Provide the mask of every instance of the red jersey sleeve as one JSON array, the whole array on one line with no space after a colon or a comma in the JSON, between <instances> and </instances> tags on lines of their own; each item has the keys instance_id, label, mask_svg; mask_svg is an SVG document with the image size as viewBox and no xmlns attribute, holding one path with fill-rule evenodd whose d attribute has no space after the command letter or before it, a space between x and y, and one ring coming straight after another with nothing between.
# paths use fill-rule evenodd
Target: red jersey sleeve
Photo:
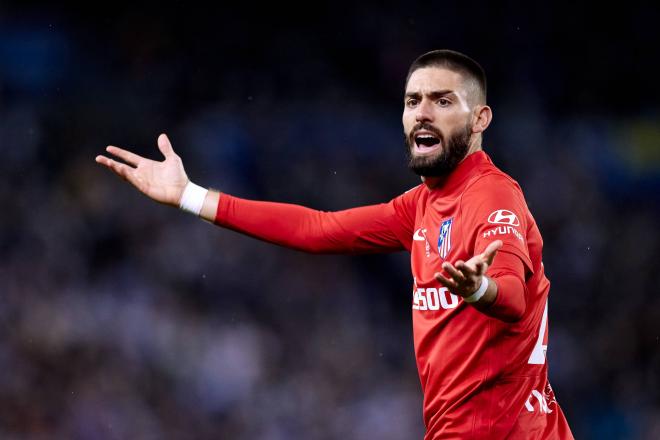
<instances>
[{"instance_id":1,"label":"red jersey sleeve","mask_svg":"<svg viewBox=\"0 0 660 440\"><path fill-rule=\"evenodd\" d=\"M466 222L464 231L464 237L472 255L483 252L490 243L496 240L501 240L504 244L500 251L513 254L521 259L525 267L525 280L532 273L533 269L527 245L527 231L529 230L531 218L521 190L513 180L504 175L494 173L484 175L469 185L462 197L461 203L462 217Z\"/></svg>"},{"instance_id":2,"label":"red jersey sleeve","mask_svg":"<svg viewBox=\"0 0 660 440\"><path fill-rule=\"evenodd\" d=\"M492 264L488 269L486 274L494 280L498 286L497 295L494 302L486 309L481 311L486 315L491 316L506 322L516 322L522 318L526 310L527 287L524 281L524 265L521 259L517 256L511 253L504 251L499 251L496 256Z\"/></svg>"},{"instance_id":3,"label":"red jersey sleeve","mask_svg":"<svg viewBox=\"0 0 660 440\"><path fill-rule=\"evenodd\" d=\"M386 203L360 207L334 212L327 212L315 210L298 205L270 202L245 200L225 194L221 194L215 220L216 224L271 243L311 253L374 253L410 249L414 224L416 203L423 190L421 185Z\"/></svg>"}]
</instances>

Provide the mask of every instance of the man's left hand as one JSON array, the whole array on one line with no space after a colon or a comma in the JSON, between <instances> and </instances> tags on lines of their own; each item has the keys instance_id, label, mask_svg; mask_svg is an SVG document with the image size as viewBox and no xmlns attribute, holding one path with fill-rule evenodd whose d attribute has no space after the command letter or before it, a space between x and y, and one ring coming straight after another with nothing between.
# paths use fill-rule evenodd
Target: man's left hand
<instances>
[{"instance_id":1,"label":"man's left hand","mask_svg":"<svg viewBox=\"0 0 660 440\"><path fill-rule=\"evenodd\" d=\"M437 281L450 290L451 293L464 297L468 297L478 290L482 281L482 277L492 263L498 251L504 243L500 240L496 240L488 245L484 252L473 257L465 262L461 260L456 261L454 265L448 262L442 263L442 268L449 275L449 279L438 272L433 275Z\"/></svg>"}]
</instances>

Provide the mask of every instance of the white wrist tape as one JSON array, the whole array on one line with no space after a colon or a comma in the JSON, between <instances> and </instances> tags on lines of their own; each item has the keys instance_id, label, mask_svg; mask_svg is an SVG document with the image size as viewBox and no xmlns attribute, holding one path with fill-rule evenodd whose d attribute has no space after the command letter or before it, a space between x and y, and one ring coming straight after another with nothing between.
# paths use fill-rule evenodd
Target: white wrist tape
<instances>
[{"instance_id":1,"label":"white wrist tape","mask_svg":"<svg viewBox=\"0 0 660 440\"><path fill-rule=\"evenodd\" d=\"M467 297L464 297L463 300L468 303L474 303L480 300L485 294L489 284L488 278L486 276L482 276L481 284L477 291Z\"/></svg>"},{"instance_id":2,"label":"white wrist tape","mask_svg":"<svg viewBox=\"0 0 660 440\"><path fill-rule=\"evenodd\" d=\"M197 216L199 216L205 199L209 189L204 188L189 181L186 186L179 202L179 207L184 211L189 212Z\"/></svg>"}]
</instances>

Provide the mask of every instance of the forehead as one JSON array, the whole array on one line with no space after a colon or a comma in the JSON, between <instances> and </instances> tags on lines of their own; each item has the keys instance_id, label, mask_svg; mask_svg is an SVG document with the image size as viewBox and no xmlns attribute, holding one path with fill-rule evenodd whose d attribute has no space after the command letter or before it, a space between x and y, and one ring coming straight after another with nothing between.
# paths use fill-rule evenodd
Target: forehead
<instances>
[{"instance_id":1,"label":"forehead","mask_svg":"<svg viewBox=\"0 0 660 440\"><path fill-rule=\"evenodd\" d=\"M427 94L439 90L450 90L464 96L466 95L465 87L462 75L454 71L439 67L425 67L416 70L412 73L406 87L406 94L411 93Z\"/></svg>"}]
</instances>

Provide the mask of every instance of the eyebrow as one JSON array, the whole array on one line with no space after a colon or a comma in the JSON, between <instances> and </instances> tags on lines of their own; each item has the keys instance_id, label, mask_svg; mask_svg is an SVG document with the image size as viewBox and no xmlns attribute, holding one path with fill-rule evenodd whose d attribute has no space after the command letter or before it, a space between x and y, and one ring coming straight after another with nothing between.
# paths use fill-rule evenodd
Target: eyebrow
<instances>
[{"instance_id":1,"label":"eyebrow","mask_svg":"<svg viewBox=\"0 0 660 440\"><path fill-rule=\"evenodd\" d=\"M444 90L440 90L432 91L426 94L426 95L432 99L437 99L441 97L456 93L452 90L448 89L442 89ZM421 93L417 92L406 92L405 94L405 98L417 98L421 97Z\"/></svg>"}]
</instances>

